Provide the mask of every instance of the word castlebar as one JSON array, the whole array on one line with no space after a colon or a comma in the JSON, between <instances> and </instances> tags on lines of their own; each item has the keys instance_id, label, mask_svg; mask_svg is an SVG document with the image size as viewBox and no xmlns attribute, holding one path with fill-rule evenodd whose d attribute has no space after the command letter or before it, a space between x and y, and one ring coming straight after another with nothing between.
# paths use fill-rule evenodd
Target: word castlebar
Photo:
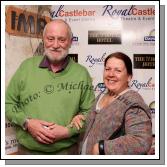
<instances>
[{"instance_id":1,"label":"word castlebar","mask_svg":"<svg viewBox=\"0 0 167 167\"><path fill-rule=\"evenodd\" d=\"M95 16L95 11L93 10L83 10L85 9L80 10L76 9L76 10L67 11L63 10L60 10L51 12L51 16L52 18L55 17L68 17L71 16L69 17L74 16Z\"/></svg>"}]
</instances>

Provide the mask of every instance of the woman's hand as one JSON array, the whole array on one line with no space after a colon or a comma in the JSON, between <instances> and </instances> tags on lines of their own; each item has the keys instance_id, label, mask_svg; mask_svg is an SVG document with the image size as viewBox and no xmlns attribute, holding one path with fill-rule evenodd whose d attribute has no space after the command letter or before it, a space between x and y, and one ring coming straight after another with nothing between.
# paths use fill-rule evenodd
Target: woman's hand
<instances>
[{"instance_id":1,"label":"woman's hand","mask_svg":"<svg viewBox=\"0 0 167 167\"><path fill-rule=\"evenodd\" d=\"M92 151L92 155L99 155L99 143L96 143L93 147Z\"/></svg>"},{"instance_id":2,"label":"woman's hand","mask_svg":"<svg viewBox=\"0 0 167 167\"><path fill-rule=\"evenodd\" d=\"M80 114L81 115L76 115L72 120L70 124L71 127L75 127L74 126L79 130L81 127L82 129L83 124L82 126L82 121L86 120L85 119L85 116Z\"/></svg>"}]
</instances>

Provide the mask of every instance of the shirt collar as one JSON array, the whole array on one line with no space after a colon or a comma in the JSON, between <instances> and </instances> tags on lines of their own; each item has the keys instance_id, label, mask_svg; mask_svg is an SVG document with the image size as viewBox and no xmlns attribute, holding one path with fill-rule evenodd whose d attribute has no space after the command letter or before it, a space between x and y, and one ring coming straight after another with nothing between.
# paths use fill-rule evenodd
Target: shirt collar
<instances>
[{"instance_id":1,"label":"shirt collar","mask_svg":"<svg viewBox=\"0 0 167 167\"><path fill-rule=\"evenodd\" d=\"M50 64L50 63L49 59L45 56L44 57L40 63L39 66L39 68L48 68L49 71L52 71ZM68 55L65 59L63 64L61 68L57 71L55 72L57 73L62 72L67 66L69 62L70 58Z\"/></svg>"}]
</instances>

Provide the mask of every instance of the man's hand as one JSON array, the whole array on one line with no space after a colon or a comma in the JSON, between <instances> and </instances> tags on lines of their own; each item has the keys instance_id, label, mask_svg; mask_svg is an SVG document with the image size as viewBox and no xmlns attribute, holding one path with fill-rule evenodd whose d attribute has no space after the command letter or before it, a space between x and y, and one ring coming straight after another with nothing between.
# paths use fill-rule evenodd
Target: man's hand
<instances>
[{"instance_id":1,"label":"man's hand","mask_svg":"<svg viewBox=\"0 0 167 167\"><path fill-rule=\"evenodd\" d=\"M63 139L71 137L70 136L68 129L67 127L66 129L66 127L55 124L53 125L48 127L49 130L48 130L50 134L52 134L53 137L54 135L54 141L57 141Z\"/></svg>"},{"instance_id":2,"label":"man's hand","mask_svg":"<svg viewBox=\"0 0 167 167\"><path fill-rule=\"evenodd\" d=\"M36 119L29 119L28 123L27 124L27 129L28 131L38 142L46 144L50 144L54 142L54 138L55 136L51 133L50 133L48 129L49 127L54 125L54 123L52 123ZM45 128L46 127L48 128Z\"/></svg>"}]
</instances>

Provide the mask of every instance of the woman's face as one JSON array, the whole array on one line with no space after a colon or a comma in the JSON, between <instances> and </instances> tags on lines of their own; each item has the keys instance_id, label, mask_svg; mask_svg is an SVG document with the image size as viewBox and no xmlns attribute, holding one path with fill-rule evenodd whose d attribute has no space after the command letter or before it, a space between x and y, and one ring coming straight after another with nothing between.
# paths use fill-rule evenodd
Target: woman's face
<instances>
[{"instance_id":1,"label":"woman's face","mask_svg":"<svg viewBox=\"0 0 167 167\"><path fill-rule=\"evenodd\" d=\"M103 79L106 87L108 88L108 90L116 94L118 94L125 90L127 87L128 89L128 83L131 79L132 76L127 73L127 70L125 65L123 61L120 59L113 57L114 58L110 58L107 60L106 67L104 69Z\"/></svg>"}]
</instances>

